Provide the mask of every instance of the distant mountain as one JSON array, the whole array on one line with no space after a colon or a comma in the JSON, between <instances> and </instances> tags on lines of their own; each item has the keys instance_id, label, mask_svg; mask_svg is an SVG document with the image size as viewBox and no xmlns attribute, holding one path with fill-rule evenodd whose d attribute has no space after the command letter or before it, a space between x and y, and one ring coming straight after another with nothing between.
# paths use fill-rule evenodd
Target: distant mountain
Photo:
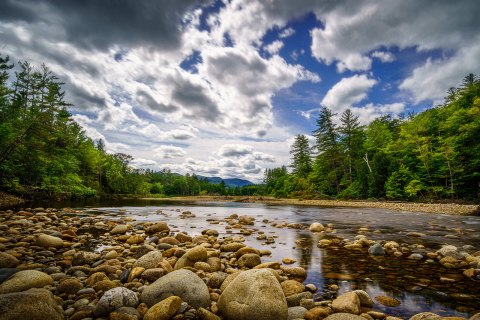
<instances>
[{"instance_id":1,"label":"distant mountain","mask_svg":"<svg viewBox=\"0 0 480 320\"><path fill-rule=\"evenodd\" d=\"M231 178L225 179L218 177L210 177L198 176L198 178L203 179L201 178L207 179L208 182L218 184L222 182L223 181L227 187L241 187L254 184L250 181L246 180L237 178Z\"/></svg>"}]
</instances>

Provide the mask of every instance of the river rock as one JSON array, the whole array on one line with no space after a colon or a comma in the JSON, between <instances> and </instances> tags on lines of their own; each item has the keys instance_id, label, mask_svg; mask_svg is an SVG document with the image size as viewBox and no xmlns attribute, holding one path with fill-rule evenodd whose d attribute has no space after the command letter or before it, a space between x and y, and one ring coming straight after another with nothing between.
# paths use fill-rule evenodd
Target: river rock
<instances>
[{"instance_id":1,"label":"river rock","mask_svg":"<svg viewBox=\"0 0 480 320\"><path fill-rule=\"evenodd\" d=\"M0 318L3 320L22 320L26 319L31 320L60 320L64 319L62 308L58 304L51 292L45 289L34 288L26 291L4 294L0 294Z\"/></svg>"},{"instance_id":2,"label":"river rock","mask_svg":"<svg viewBox=\"0 0 480 320\"><path fill-rule=\"evenodd\" d=\"M379 296L375 297L375 301L376 300L383 305L389 307L396 307L400 305L401 303L400 301L392 297L384 296Z\"/></svg>"},{"instance_id":3,"label":"river rock","mask_svg":"<svg viewBox=\"0 0 480 320\"><path fill-rule=\"evenodd\" d=\"M284 320L288 318L288 309L286 300L280 284L271 269L252 269L241 273L228 285L222 293L218 302L219 310L226 320L235 319L242 320L256 320L273 319Z\"/></svg>"},{"instance_id":4,"label":"river rock","mask_svg":"<svg viewBox=\"0 0 480 320\"><path fill-rule=\"evenodd\" d=\"M221 245L220 250L223 252L236 252L240 249L246 246L245 244L238 242L231 242L233 243L229 243Z\"/></svg>"},{"instance_id":5,"label":"river rock","mask_svg":"<svg viewBox=\"0 0 480 320\"><path fill-rule=\"evenodd\" d=\"M312 232L320 232L325 230L324 226L320 223L315 222L310 225L309 230Z\"/></svg>"},{"instance_id":6,"label":"river rock","mask_svg":"<svg viewBox=\"0 0 480 320\"><path fill-rule=\"evenodd\" d=\"M157 223L156 223L148 227L146 231L149 234L161 233L163 232L168 233L170 230L169 226L164 222L162 221Z\"/></svg>"},{"instance_id":7,"label":"river rock","mask_svg":"<svg viewBox=\"0 0 480 320\"><path fill-rule=\"evenodd\" d=\"M360 316L348 313L335 313L331 315L330 315L323 320L364 320L366 319Z\"/></svg>"},{"instance_id":8,"label":"river rock","mask_svg":"<svg viewBox=\"0 0 480 320\"><path fill-rule=\"evenodd\" d=\"M305 286L301 283L297 281L293 280L286 280L281 283L281 286L285 296L287 297L293 294L300 293L304 291L305 290Z\"/></svg>"},{"instance_id":9,"label":"river rock","mask_svg":"<svg viewBox=\"0 0 480 320\"><path fill-rule=\"evenodd\" d=\"M208 310L204 308L198 308L197 310L197 314L201 320L221 320L221 318L216 315Z\"/></svg>"},{"instance_id":10,"label":"river rock","mask_svg":"<svg viewBox=\"0 0 480 320\"><path fill-rule=\"evenodd\" d=\"M310 292L303 292L301 293L293 294L287 297L286 298L288 307L298 306L300 305L300 301L304 299L313 299L313 294Z\"/></svg>"},{"instance_id":11,"label":"river rock","mask_svg":"<svg viewBox=\"0 0 480 320\"><path fill-rule=\"evenodd\" d=\"M315 307L311 309L304 315L304 316L306 320L318 320L323 319L327 317L332 314L333 314L333 310L331 308L327 307Z\"/></svg>"},{"instance_id":12,"label":"river rock","mask_svg":"<svg viewBox=\"0 0 480 320\"><path fill-rule=\"evenodd\" d=\"M200 261L206 261L207 259L207 251L205 247L200 245L189 250L176 262L175 266L175 270L178 270L185 267L193 267L194 263Z\"/></svg>"},{"instance_id":13,"label":"river rock","mask_svg":"<svg viewBox=\"0 0 480 320\"><path fill-rule=\"evenodd\" d=\"M118 287L106 291L100 299L95 307L94 312L95 316L99 317L108 315L111 312L121 307L137 307L139 301L136 293L126 288L122 287Z\"/></svg>"},{"instance_id":14,"label":"river rock","mask_svg":"<svg viewBox=\"0 0 480 320\"><path fill-rule=\"evenodd\" d=\"M86 264L90 265L100 259L100 254L92 252L82 251L75 253L73 259L72 264L76 266L80 265L84 265Z\"/></svg>"},{"instance_id":15,"label":"river rock","mask_svg":"<svg viewBox=\"0 0 480 320\"><path fill-rule=\"evenodd\" d=\"M42 234L37 237L36 244L37 245L44 248L51 248L49 247L58 248L63 248L63 240L60 238L44 234Z\"/></svg>"},{"instance_id":16,"label":"river rock","mask_svg":"<svg viewBox=\"0 0 480 320\"><path fill-rule=\"evenodd\" d=\"M371 255L378 256L385 255L385 251L381 244L377 243L375 243L375 244L369 247L368 252Z\"/></svg>"},{"instance_id":17,"label":"river rock","mask_svg":"<svg viewBox=\"0 0 480 320\"><path fill-rule=\"evenodd\" d=\"M149 309L145 315L144 314L143 320L168 320L172 318L179 310L182 302L181 298L177 296L171 296L157 303Z\"/></svg>"},{"instance_id":18,"label":"river rock","mask_svg":"<svg viewBox=\"0 0 480 320\"><path fill-rule=\"evenodd\" d=\"M18 259L12 255L4 252L0 252L0 268L14 268L20 263Z\"/></svg>"},{"instance_id":19,"label":"river rock","mask_svg":"<svg viewBox=\"0 0 480 320\"><path fill-rule=\"evenodd\" d=\"M360 300L358 296L355 292L347 292L337 297L332 303L332 309L337 313L348 313L360 315L361 311L361 305Z\"/></svg>"},{"instance_id":20,"label":"river rock","mask_svg":"<svg viewBox=\"0 0 480 320\"><path fill-rule=\"evenodd\" d=\"M78 279L74 278L65 278L67 279L62 279L57 286L57 294L65 293L70 294L74 294L78 292L79 290L83 288L83 284Z\"/></svg>"},{"instance_id":21,"label":"river rock","mask_svg":"<svg viewBox=\"0 0 480 320\"><path fill-rule=\"evenodd\" d=\"M33 270L24 270L16 273L7 280L0 285L0 294L24 291L33 288L41 288L45 286L53 283L53 279L47 274L39 271Z\"/></svg>"},{"instance_id":22,"label":"river rock","mask_svg":"<svg viewBox=\"0 0 480 320\"><path fill-rule=\"evenodd\" d=\"M157 250L153 251L151 251L147 253L141 257L134 263L133 267L142 267L146 269L156 268L160 262L164 259L161 252Z\"/></svg>"},{"instance_id":23,"label":"river rock","mask_svg":"<svg viewBox=\"0 0 480 320\"><path fill-rule=\"evenodd\" d=\"M116 225L110 232L112 234L125 234L128 230L128 226L123 224L118 224L120 225Z\"/></svg>"},{"instance_id":24,"label":"river rock","mask_svg":"<svg viewBox=\"0 0 480 320\"><path fill-rule=\"evenodd\" d=\"M354 291L353 291L358 297L360 301L360 305L363 307L365 307L370 308L374 306L374 302L368 294L368 293L362 290L356 290Z\"/></svg>"},{"instance_id":25,"label":"river rock","mask_svg":"<svg viewBox=\"0 0 480 320\"><path fill-rule=\"evenodd\" d=\"M259 255L254 253L246 253L248 254L243 254L238 260L237 262L239 267L242 268L249 268L249 269L253 268L258 265L261 264L261 259Z\"/></svg>"},{"instance_id":26,"label":"river rock","mask_svg":"<svg viewBox=\"0 0 480 320\"><path fill-rule=\"evenodd\" d=\"M19 271L18 269L14 268L0 268L0 284L1 284L6 280L12 276L14 274Z\"/></svg>"},{"instance_id":27,"label":"river rock","mask_svg":"<svg viewBox=\"0 0 480 320\"><path fill-rule=\"evenodd\" d=\"M141 295L141 301L146 303L150 307L162 300L173 295L178 296L194 308L202 307L206 308L210 306L210 297L207 285L195 274L191 270L183 269L179 270L173 271L160 278L144 289Z\"/></svg>"},{"instance_id":28,"label":"river rock","mask_svg":"<svg viewBox=\"0 0 480 320\"><path fill-rule=\"evenodd\" d=\"M305 312L306 314L308 310L306 308L299 306L295 306L297 307L292 307L288 308L288 320L300 319L304 319Z\"/></svg>"},{"instance_id":29,"label":"river rock","mask_svg":"<svg viewBox=\"0 0 480 320\"><path fill-rule=\"evenodd\" d=\"M419 313L411 317L409 320L438 320L442 318L438 315L434 313L430 312L421 312L423 313Z\"/></svg>"}]
</instances>

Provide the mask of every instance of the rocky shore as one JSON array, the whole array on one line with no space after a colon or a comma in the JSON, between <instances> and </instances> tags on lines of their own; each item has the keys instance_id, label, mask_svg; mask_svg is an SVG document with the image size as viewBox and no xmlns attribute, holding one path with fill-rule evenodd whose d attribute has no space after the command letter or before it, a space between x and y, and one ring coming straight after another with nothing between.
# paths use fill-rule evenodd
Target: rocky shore
<instances>
[{"instance_id":1,"label":"rocky shore","mask_svg":"<svg viewBox=\"0 0 480 320\"><path fill-rule=\"evenodd\" d=\"M180 202L185 201L214 202L229 202L262 203L272 205L286 205L309 206L334 207L377 208L398 211L431 213L438 214L461 215L480 215L480 205L476 204L439 203L402 202L395 201L378 201L356 200L313 200L291 199L280 199L269 197L253 196L249 197L235 196L194 196L192 197L184 197L162 198L162 201Z\"/></svg>"},{"instance_id":2,"label":"rocky shore","mask_svg":"<svg viewBox=\"0 0 480 320\"><path fill-rule=\"evenodd\" d=\"M340 293L338 285L330 285L326 288L317 288L313 283L305 283L307 272L290 257L285 257L280 261L266 261L271 254L269 250L250 247L245 244L245 237L255 237L266 244L277 241L262 231L261 225L277 223L266 220L259 222L252 216L239 216L234 214L224 219L210 219L211 228L202 230L200 235L191 235L163 221L137 222L126 215L110 221L96 216L84 216L70 209L61 210L37 208L18 211L0 211L0 319L71 319L154 320L163 319L288 320L300 319L355 320L396 320L397 318L379 310L379 306L398 307L402 302L390 296L371 296L363 290L354 290ZM360 252L367 257L387 256L440 265L468 279L475 287L480 279L480 253L467 246L460 248L449 246L433 251L421 245L408 245L390 241L372 241L360 229L358 236L351 240L335 237L335 226L316 222L308 226L297 223L275 226L281 228L295 228L322 236L316 245L327 250L339 249ZM410 316L411 320L442 319L439 314L425 312ZM226 237L219 236L219 227L236 233ZM195 215L191 212L181 212L180 217L186 219ZM480 320L480 313L472 313L470 320ZM408 234L409 237L420 237L422 234ZM479 299L465 294L464 299ZM451 320L460 320L465 318L447 317ZM451 281L446 275L442 281Z\"/></svg>"}]
</instances>

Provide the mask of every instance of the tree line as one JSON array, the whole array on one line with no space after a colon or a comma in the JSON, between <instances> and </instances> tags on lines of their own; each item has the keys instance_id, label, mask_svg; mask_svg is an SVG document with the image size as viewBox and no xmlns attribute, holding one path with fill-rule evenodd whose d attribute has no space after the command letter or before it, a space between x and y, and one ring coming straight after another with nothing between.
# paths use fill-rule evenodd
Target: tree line
<instances>
[{"instance_id":1,"label":"tree line","mask_svg":"<svg viewBox=\"0 0 480 320\"><path fill-rule=\"evenodd\" d=\"M111 194L121 194L151 196L177 195L184 196L207 194L253 194L249 189L230 188L223 183L218 184L210 183L205 179L192 175L183 176L166 170L158 171L136 169L131 166L132 156L121 153L108 153L102 140L94 141L87 136L79 124L75 122L68 110L70 104L65 101L65 93L62 88L63 84L44 64L37 70L29 62L20 62L16 72L12 72L13 66L8 57L0 56L0 189L20 195L28 195L37 194L60 198L83 197Z\"/></svg>"},{"instance_id":2,"label":"tree line","mask_svg":"<svg viewBox=\"0 0 480 320\"><path fill-rule=\"evenodd\" d=\"M292 156L291 173L284 167L265 170L265 193L279 197L364 199L370 198L400 200L466 199L477 201L480 197L480 81L472 73L463 78L463 84L458 88L450 88L443 104L419 113L397 119L387 115L378 118L365 126L360 125L359 119L348 109L342 113L338 125L335 120L336 114L326 106L322 108L316 123L317 127L313 133L314 143L310 148L308 137L301 134L296 136L290 152Z\"/></svg>"}]
</instances>

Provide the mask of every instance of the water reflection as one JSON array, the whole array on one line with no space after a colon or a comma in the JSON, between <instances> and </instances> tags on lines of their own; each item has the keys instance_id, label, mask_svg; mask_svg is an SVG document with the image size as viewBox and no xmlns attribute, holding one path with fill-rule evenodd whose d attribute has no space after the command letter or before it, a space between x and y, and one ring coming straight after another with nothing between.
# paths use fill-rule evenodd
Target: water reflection
<instances>
[{"instance_id":1,"label":"water reflection","mask_svg":"<svg viewBox=\"0 0 480 320\"><path fill-rule=\"evenodd\" d=\"M362 252L347 250L341 247L324 249L316 247L321 236L304 229L278 228L273 225L297 223L307 226L313 222L332 223L337 233L328 235L329 238L335 237L353 239L360 232L373 240L389 240L410 244L422 244L431 251L435 250L443 244L452 244L459 247L470 244L472 252L480 249L480 217L463 217L394 212L380 209L303 207L285 206L269 206L258 204L220 203L200 204L185 203L166 204L157 202L122 206L99 207L87 209L89 214L102 215L109 219L116 219L127 216L140 221L167 221L174 231L185 231L193 235L199 235L203 229L213 228L220 232L220 237L241 235L241 229L226 230L227 223L223 220L232 214L256 216L256 224L250 229L264 232L267 236L276 236L275 243L269 244L261 240L256 240L258 233L254 232L251 236L245 236L246 244L258 248L272 250L272 256L262 257L262 261L280 261L284 258L292 258L308 271L306 283L314 283L319 289L317 298L325 298L323 290L332 284L338 285L341 292L356 289L363 289L373 297L380 295L392 296L401 301L400 307L390 308L377 303L374 309L402 317L408 317L422 311L431 311L445 316L454 315L467 317L475 312L480 307L480 287L478 283L463 277L460 271L446 269L437 263L431 264L390 256L373 258ZM196 218L180 219L181 212L188 210L195 214ZM453 284L440 282L440 276L447 276L456 280ZM406 235L412 233L419 233L416 237Z\"/></svg>"}]
</instances>

